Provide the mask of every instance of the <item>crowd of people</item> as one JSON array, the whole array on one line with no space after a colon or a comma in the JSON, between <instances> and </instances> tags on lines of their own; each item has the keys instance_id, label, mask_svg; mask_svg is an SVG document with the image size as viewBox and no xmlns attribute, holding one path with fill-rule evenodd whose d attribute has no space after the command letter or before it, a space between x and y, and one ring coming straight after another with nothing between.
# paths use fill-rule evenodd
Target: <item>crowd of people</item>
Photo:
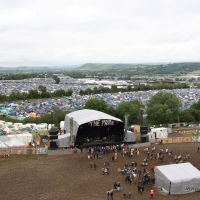
<instances>
[{"instance_id":1,"label":"crowd of people","mask_svg":"<svg viewBox=\"0 0 200 200\"><path fill-rule=\"evenodd\" d=\"M115 159L112 158L116 156L121 154L121 158L125 157L129 158L131 162L126 162L122 168L118 168L118 172L125 176L124 179L124 183L129 183L136 186L139 194L142 194L147 186L151 187L150 192L150 197L153 198L155 192L154 189L156 176L154 172L155 165L152 163L159 162L163 162L164 156L168 156L168 158L172 161L168 164L176 163L180 163L184 162L188 159L190 155L186 154L183 158L181 154L176 156L172 157L173 152L166 147L165 149L162 148L158 149L154 146L150 148L148 147L144 148L144 152L141 157L140 152L138 148L129 147L129 148L125 145L116 146L102 147L92 147L88 148L88 159L90 160L101 159L100 155L104 156L102 162L103 167L101 168L102 174L109 174L109 165L114 163ZM114 182L112 189L107 190L106 194L108 199L113 199L114 191L122 191L122 187L120 182ZM123 191L123 197L131 198L132 194L129 190L128 192ZM138 167L137 162L132 161L133 157L139 157L142 161ZM106 158L111 152L113 156L111 156L113 162ZM198 146L197 152L199 152L199 148ZM152 159L155 162L151 162ZM149 163L153 164L149 166ZM91 165L94 169L93 165ZM146 169L149 168L149 170ZM173 160L174 157L174 162Z\"/></svg>"},{"instance_id":2,"label":"crowd of people","mask_svg":"<svg viewBox=\"0 0 200 200\"><path fill-rule=\"evenodd\" d=\"M10 156L7 154L2 154L1 153L0 158L8 158Z\"/></svg>"}]
</instances>

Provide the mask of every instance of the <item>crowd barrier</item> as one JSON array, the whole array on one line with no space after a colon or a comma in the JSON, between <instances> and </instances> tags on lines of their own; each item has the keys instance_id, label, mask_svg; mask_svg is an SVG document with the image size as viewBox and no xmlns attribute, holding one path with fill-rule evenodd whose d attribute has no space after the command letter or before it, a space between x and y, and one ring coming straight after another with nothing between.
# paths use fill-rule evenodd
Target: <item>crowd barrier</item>
<instances>
[{"instance_id":1,"label":"crowd barrier","mask_svg":"<svg viewBox=\"0 0 200 200\"><path fill-rule=\"evenodd\" d=\"M161 140L162 142L162 144L177 143L183 143L196 142L200 142L200 136L193 136L191 137L176 137L166 138L154 139L150 140L150 144L160 144Z\"/></svg>"},{"instance_id":2,"label":"crowd barrier","mask_svg":"<svg viewBox=\"0 0 200 200\"><path fill-rule=\"evenodd\" d=\"M11 148L3 149L5 148L0 148L0 153L1 155L5 155L6 153L6 155L19 154L28 155L39 154L37 155L42 154L48 154L48 149L46 148L41 148L37 147L39 148Z\"/></svg>"}]
</instances>

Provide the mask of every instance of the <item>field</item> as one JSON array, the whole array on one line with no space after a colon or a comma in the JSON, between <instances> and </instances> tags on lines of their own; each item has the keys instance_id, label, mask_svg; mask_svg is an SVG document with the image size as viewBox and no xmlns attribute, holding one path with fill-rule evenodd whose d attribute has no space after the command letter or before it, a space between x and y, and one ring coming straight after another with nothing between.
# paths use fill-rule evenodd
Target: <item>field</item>
<instances>
[{"instance_id":1,"label":"field","mask_svg":"<svg viewBox=\"0 0 200 200\"><path fill-rule=\"evenodd\" d=\"M117 200L124 199L123 192L132 192L132 199L139 199L143 200L150 199L149 192L152 186L145 186L144 194L138 194L136 185L125 183L125 176L118 172L118 168L123 168L126 162L130 164L132 161L139 163L146 157L146 153L143 151L144 147L140 147L140 156L131 158L121 156L121 152L118 152L118 158L116 163L111 160L113 153L109 153L105 155L103 160L98 159L87 159L88 153L84 153L65 155L12 155L8 158L0 158L0 176L1 200L19 200L23 199L28 200L85 200L101 200L106 199L106 190L113 188L114 181L120 182L123 189L122 191L114 191L114 199ZM150 161L148 167L144 168L152 174L150 168L153 163L155 165L168 164L173 161L173 157L180 154L184 156L189 153L190 155L189 162L196 165L197 168L200 169L200 153L197 153L198 143L184 143L180 144L156 145L156 153L162 148L165 150L167 146L173 153L172 157L165 156L163 163L158 162L154 159ZM155 194L154 199L170 200L179 199L183 200L188 199L194 200L199 198L200 193L196 192L196 193L181 195L167 195L163 193L155 188ZM110 175L104 175L101 173L101 169L107 159L111 162L109 166L110 170ZM90 162L97 164L97 169L90 169ZM143 170L143 167L139 166L139 169Z\"/></svg>"}]
</instances>

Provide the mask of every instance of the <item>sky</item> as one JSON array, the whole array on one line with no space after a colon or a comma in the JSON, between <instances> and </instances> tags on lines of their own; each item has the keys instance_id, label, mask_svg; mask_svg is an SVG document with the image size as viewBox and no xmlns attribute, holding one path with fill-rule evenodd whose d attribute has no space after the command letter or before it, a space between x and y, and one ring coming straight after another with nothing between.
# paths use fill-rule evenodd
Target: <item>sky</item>
<instances>
[{"instance_id":1,"label":"sky","mask_svg":"<svg viewBox=\"0 0 200 200\"><path fill-rule=\"evenodd\" d=\"M6 67L17 66L42 66L65 65L75 65L87 63L140 63L171 62L200 62L200 0L0 0L0 66Z\"/></svg>"}]
</instances>

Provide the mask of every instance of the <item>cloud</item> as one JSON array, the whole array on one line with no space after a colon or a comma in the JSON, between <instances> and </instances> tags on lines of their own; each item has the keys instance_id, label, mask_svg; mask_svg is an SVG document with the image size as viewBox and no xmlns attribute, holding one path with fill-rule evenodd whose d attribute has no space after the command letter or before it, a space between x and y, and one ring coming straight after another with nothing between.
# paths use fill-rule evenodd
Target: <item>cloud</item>
<instances>
[{"instance_id":1,"label":"cloud","mask_svg":"<svg viewBox=\"0 0 200 200\"><path fill-rule=\"evenodd\" d=\"M72 64L90 62L118 62L123 63L172 61L176 62L181 61L199 61L200 41L199 33L200 15L199 10L200 2L196 0L156 0L152 1L146 0L103 0L99 1L87 0L76 0L72 1L68 0L23 0L19 1L11 0L0 0L0 11L1 15L0 22L0 66L35 65Z\"/></svg>"}]
</instances>

